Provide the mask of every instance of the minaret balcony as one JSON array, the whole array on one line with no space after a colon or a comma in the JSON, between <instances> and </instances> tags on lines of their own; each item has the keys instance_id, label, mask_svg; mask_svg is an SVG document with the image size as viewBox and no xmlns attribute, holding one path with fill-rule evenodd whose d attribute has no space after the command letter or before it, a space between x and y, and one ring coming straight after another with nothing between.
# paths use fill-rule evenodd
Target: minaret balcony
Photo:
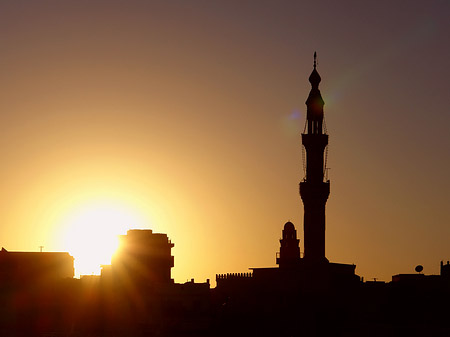
<instances>
[{"instance_id":1,"label":"minaret balcony","mask_svg":"<svg viewBox=\"0 0 450 337\"><path fill-rule=\"evenodd\" d=\"M326 134L302 134L302 143L305 147L307 151L312 148L317 148L322 150L323 151L327 145L328 143L328 135Z\"/></svg>"},{"instance_id":2,"label":"minaret balcony","mask_svg":"<svg viewBox=\"0 0 450 337\"><path fill-rule=\"evenodd\" d=\"M311 182L306 181L304 182L300 182L300 194L303 201L306 202L316 200L320 200L325 203L328 198L330 191L330 182L311 183Z\"/></svg>"}]
</instances>

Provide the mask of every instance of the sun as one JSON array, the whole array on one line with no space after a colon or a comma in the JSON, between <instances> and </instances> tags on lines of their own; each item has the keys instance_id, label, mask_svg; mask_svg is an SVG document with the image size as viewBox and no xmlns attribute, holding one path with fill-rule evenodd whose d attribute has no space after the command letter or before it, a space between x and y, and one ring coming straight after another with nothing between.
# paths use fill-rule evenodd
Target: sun
<instances>
[{"instance_id":1,"label":"sun","mask_svg":"<svg viewBox=\"0 0 450 337\"><path fill-rule=\"evenodd\" d=\"M75 259L74 264L76 276L98 274L100 273L101 265L110 264L112 256L118 247L119 242L118 235L125 234L127 230L133 228L145 228L144 220L142 216L132 208L118 202L110 201L97 201L85 204L76 208L68 214L63 222L62 245Z\"/></svg>"}]
</instances>

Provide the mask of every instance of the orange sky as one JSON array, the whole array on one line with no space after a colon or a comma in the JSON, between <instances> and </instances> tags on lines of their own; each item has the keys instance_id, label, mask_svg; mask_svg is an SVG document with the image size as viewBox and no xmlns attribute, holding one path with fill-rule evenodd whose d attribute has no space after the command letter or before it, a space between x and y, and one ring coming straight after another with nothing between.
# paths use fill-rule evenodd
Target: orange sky
<instances>
[{"instance_id":1,"label":"orange sky","mask_svg":"<svg viewBox=\"0 0 450 337\"><path fill-rule=\"evenodd\" d=\"M284 1L91 1L15 1L0 3L0 220L0 245L10 250L71 250L62 238L87 208L109 209L83 231L110 235L123 234L126 228L144 227L167 234L174 243L175 268L172 273L176 281L214 279L216 273L245 272L250 267L274 266L283 224L290 219L296 225L303 245L302 222L303 209L297 186L303 175L300 134L303 129L313 53L317 49L327 127L330 135L329 158L331 194L327 204L326 255L331 262L356 263L359 276L389 280L392 274L413 272L415 264L423 264L425 273L438 273L439 260L450 260L449 164L450 48L447 42L450 31L448 1L410 1L407 6L380 0L377 4ZM83 248L92 243L80 229L71 244Z\"/></svg>"}]
</instances>

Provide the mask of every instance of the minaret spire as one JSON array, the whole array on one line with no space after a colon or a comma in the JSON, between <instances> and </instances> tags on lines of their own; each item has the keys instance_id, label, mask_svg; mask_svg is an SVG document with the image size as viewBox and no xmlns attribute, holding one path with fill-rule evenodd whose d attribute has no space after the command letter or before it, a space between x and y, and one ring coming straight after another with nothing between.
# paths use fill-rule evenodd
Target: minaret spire
<instances>
[{"instance_id":1,"label":"minaret spire","mask_svg":"<svg viewBox=\"0 0 450 337\"><path fill-rule=\"evenodd\" d=\"M328 261L325 256L325 205L329 195L329 181L324 181L324 150L328 143L328 135L324 133L323 126L324 115L323 110L324 103L319 89L319 85L321 78L316 68L317 64L317 55L315 51L314 56L314 65L313 70L309 78L311 85L311 89L308 97L306 101L307 109L307 133L302 134L302 143L306 150L306 176L300 184L300 194L304 204L304 256L305 260L316 263Z\"/></svg>"},{"instance_id":2,"label":"minaret spire","mask_svg":"<svg viewBox=\"0 0 450 337\"><path fill-rule=\"evenodd\" d=\"M323 130L323 110L324 102L321 96L319 88L318 88L321 81L321 77L317 71L316 66L317 63L316 60L317 55L315 51L314 56L314 67L312 72L309 77L309 81L311 84L311 90L308 97L306 102L307 108L308 134L315 133L322 134Z\"/></svg>"}]
</instances>

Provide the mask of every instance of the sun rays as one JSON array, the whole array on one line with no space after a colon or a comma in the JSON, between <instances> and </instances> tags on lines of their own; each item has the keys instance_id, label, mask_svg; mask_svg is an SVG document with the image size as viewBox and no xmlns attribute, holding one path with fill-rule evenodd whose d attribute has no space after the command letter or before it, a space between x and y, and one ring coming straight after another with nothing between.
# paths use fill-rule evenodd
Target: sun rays
<instances>
[{"instance_id":1,"label":"sun rays","mask_svg":"<svg viewBox=\"0 0 450 337\"><path fill-rule=\"evenodd\" d=\"M63 245L75 259L75 268L76 276L82 275L99 274L101 265L111 263L111 257L117 249L119 244L118 235L123 234L130 228L143 228L147 225L141 215L135 210L118 201L104 200L99 200L87 203L73 209L66 217L63 221L61 239Z\"/></svg>"}]
</instances>

